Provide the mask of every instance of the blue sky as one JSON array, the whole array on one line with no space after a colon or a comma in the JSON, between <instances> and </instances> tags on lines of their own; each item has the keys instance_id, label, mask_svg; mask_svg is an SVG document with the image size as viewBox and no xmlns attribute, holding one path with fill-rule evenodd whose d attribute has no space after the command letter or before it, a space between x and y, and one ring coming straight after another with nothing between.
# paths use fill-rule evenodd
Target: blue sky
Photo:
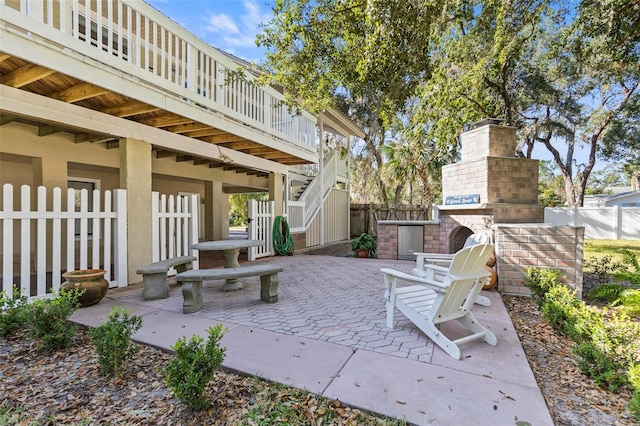
<instances>
[{"instance_id":1,"label":"blue sky","mask_svg":"<svg viewBox=\"0 0 640 426\"><path fill-rule=\"evenodd\" d=\"M260 31L260 24L268 22L272 18L271 8L268 0L144 0L149 4L187 29L199 38L220 49L251 62L260 63L264 57L264 51L258 48L255 43L256 36Z\"/></svg>"}]
</instances>

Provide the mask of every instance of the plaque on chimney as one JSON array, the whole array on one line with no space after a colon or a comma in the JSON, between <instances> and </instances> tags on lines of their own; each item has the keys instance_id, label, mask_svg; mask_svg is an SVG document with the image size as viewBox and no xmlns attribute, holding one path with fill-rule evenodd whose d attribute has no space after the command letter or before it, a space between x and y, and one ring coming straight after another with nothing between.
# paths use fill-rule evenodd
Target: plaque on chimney
<instances>
[{"instance_id":1,"label":"plaque on chimney","mask_svg":"<svg viewBox=\"0 0 640 426\"><path fill-rule=\"evenodd\" d=\"M479 204L480 200L480 194L468 194L466 195L447 196L445 199L445 205L462 205L475 204Z\"/></svg>"}]
</instances>

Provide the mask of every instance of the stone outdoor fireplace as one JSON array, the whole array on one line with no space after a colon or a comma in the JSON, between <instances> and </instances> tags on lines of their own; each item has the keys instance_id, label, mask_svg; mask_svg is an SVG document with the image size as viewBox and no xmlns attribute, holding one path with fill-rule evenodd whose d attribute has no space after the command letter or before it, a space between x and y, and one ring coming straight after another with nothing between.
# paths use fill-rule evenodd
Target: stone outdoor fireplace
<instances>
[{"instance_id":1,"label":"stone outdoor fireplace","mask_svg":"<svg viewBox=\"0 0 640 426\"><path fill-rule=\"evenodd\" d=\"M580 295L582 288L582 257L584 233L584 227L561 226L544 223L544 207L538 204L538 161L514 157L516 146L516 128L498 125L495 120L485 120L478 123L470 130L461 134L461 160L442 169L443 205L438 206L439 215L431 221L378 221L378 258L407 259L403 235L422 232L422 246L414 247L413 251L440 253L454 253L460 249L469 235L479 232L489 234L496 249L498 281L498 290L509 294L528 294L529 290L522 283L529 266L557 269L566 276L565 282Z\"/></svg>"}]
</instances>

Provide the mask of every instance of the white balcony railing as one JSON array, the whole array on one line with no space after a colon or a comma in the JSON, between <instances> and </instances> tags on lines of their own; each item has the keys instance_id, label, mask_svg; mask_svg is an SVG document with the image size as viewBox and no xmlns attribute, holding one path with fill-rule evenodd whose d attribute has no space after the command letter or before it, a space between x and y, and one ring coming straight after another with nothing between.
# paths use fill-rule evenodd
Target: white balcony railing
<instances>
[{"instance_id":1,"label":"white balcony railing","mask_svg":"<svg viewBox=\"0 0 640 426\"><path fill-rule=\"evenodd\" d=\"M62 45L69 49L84 45L81 51L86 52L86 47L93 49L92 58L116 67L123 72L131 71L131 66L157 77L149 80L155 83L161 77L163 89L182 94L186 91L188 100L272 135L294 146L315 151L315 117L309 113L292 111L283 103L284 97L272 87L256 85L252 74L238 72L239 63L196 37L164 15L142 1L122 0L0 0L0 20L5 25L30 36L36 34L43 38L56 38L54 45Z\"/></svg>"}]
</instances>

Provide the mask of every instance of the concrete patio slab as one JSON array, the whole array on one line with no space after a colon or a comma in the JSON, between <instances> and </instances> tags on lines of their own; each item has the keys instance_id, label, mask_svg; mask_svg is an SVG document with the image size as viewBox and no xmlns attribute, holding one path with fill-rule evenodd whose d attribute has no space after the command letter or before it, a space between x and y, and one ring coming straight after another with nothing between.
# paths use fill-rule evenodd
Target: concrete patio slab
<instances>
[{"instance_id":1,"label":"concrete patio slab","mask_svg":"<svg viewBox=\"0 0 640 426\"><path fill-rule=\"evenodd\" d=\"M226 347L226 356L222 366L227 368L281 383L320 394L325 390L353 354L354 350L347 347L294 336L289 336L253 328L241 326L230 330L224 337L221 344Z\"/></svg>"},{"instance_id":2,"label":"concrete patio slab","mask_svg":"<svg viewBox=\"0 0 640 426\"><path fill-rule=\"evenodd\" d=\"M456 426L469 424L480 425L509 425L521 421L533 425L554 425L538 386L526 386L425 363L392 357L368 351L357 351L324 393L329 398L339 399L344 403L420 425Z\"/></svg>"},{"instance_id":3,"label":"concrete patio slab","mask_svg":"<svg viewBox=\"0 0 640 426\"><path fill-rule=\"evenodd\" d=\"M496 334L498 341L494 347L479 339L462 345L462 360L455 360L438 347L401 313L397 312L393 329L387 328L383 278L379 268L390 267L409 273L415 262L316 256L294 256L263 259L253 263L268 262L281 265L278 303L269 304L259 301L255 282L243 291L220 292L223 281L206 282L203 290L204 308L193 314L182 314L182 296L179 285L170 285L169 298L149 301L142 300L142 286L111 290L100 304L77 311L73 317L74 321L93 326L102 324L113 306L123 306L143 316L143 326L133 340L167 349L180 337L199 334L206 338L206 329L220 322L229 329L220 342L227 349L223 367L248 375L254 375L339 400L347 405L422 425L491 425L514 424L518 421L545 426L553 423L500 295L495 291L482 291L493 302L489 308L475 304L473 310L479 321ZM441 324L441 330L455 339L462 329L455 323Z\"/></svg>"}]
</instances>

